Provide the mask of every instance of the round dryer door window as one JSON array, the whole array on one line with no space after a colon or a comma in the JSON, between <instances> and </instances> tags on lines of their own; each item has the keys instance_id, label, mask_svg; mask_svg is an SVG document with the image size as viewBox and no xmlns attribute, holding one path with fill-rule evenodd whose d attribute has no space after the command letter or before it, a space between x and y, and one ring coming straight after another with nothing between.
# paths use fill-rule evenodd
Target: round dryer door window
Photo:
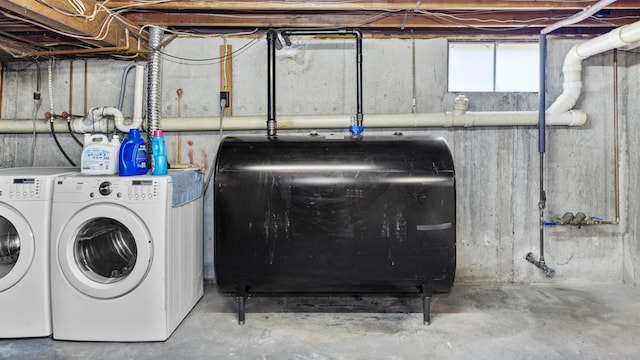
<instances>
[{"instance_id":1,"label":"round dryer door window","mask_svg":"<svg viewBox=\"0 0 640 360\"><path fill-rule=\"evenodd\" d=\"M137 246L132 233L121 222L108 218L97 218L86 223L78 232L75 243L74 256L77 263L86 276L96 282L106 284L116 282L127 277L132 271L137 261Z\"/></svg>"},{"instance_id":2,"label":"round dryer door window","mask_svg":"<svg viewBox=\"0 0 640 360\"><path fill-rule=\"evenodd\" d=\"M138 216L129 210L119 206L103 204L90 207L73 216L62 232L58 242L58 255L60 266L66 278L76 289L89 296L106 299L121 296L131 291L141 283L146 275L150 266L152 251L150 234Z\"/></svg>"},{"instance_id":3,"label":"round dryer door window","mask_svg":"<svg viewBox=\"0 0 640 360\"><path fill-rule=\"evenodd\" d=\"M33 236L33 232L25 218L14 209L5 205L0 205L0 292L8 289L12 287L22 279L27 272L33 260L35 242Z\"/></svg>"}]
</instances>

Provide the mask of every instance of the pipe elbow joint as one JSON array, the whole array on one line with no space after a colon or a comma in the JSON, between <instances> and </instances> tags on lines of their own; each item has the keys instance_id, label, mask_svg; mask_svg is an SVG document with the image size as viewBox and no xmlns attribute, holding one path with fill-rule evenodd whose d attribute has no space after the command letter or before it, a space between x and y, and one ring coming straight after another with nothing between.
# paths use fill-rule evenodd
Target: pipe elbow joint
<instances>
[{"instance_id":1,"label":"pipe elbow joint","mask_svg":"<svg viewBox=\"0 0 640 360\"><path fill-rule=\"evenodd\" d=\"M363 36L362 31L359 29L355 28L352 28L348 29L348 32L353 33L357 40L361 40Z\"/></svg>"},{"instance_id":2,"label":"pipe elbow joint","mask_svg":"<svg viewBox=\"0 0 640 360\"><path fill-rule=\"evenodd\" d=\"M108 132L108 128L106 119L96 119L92 117L88 115L83 118L79 118L72 120L72 128L74 132L78 133L101 132Z\"/></svg>"}]
</instances>

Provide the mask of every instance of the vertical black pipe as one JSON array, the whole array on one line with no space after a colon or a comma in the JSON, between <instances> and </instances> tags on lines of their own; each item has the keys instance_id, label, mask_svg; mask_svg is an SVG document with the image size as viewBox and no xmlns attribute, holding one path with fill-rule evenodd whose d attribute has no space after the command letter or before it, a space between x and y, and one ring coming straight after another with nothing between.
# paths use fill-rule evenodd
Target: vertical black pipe
<instances>
[{"instance_id":1,"label":"vertical black pipe","mask_svg":"<svg viewBox=\"0 0 640 360\"><path fill-rule=\"evenodd\" d=\"M276 62L275 64L276 56L276 48L275 43L277 39L277 33L274 29L267 32L267 41L268 45L267 54L267 88L268 102L267 109L268 113L267 122L267 136L271 138L276 136L276 85L275 72Z\"/></svg>"},{"instance_id":2,"label":"vertical black pipe","mask_svg":"<svg viewBox=\"0 0 640 360\"><path fill-rule=\"evenodd\" d=\"M544 271L547 277L553 277L555 274L555 270L547 266L544 259L544 210L546 206L546 196L544 188L544 161L546 133L546 100L545 96L546 88L546 35L541 33L539 42L540 56L539 99L538 148L539 148L539 173L540 199L538 204L539 208L539 216L540 256L537 261L532 253L528 253L525 259Z\"/></svg>"},{"instance_id":3,"label":"vertical black pipe","mask_svg":"<svg viewBox=\"0 0 640 360\"><path fill-rule=\"evenodd\" d=\"M546 206L546 196L544 188L544 154L546 150L546 66L546 35L541 33L539 45L540 57L539 79L540 83L539 90L539 105L538 142L540 161L540 168L539 172L540 176L539 182L540 186L540 200L539 204L540 218L540 256L539 261L544 265L544 210Z\"/></svg>"},{"instance_id":4,"label":"vertical black pipe","mask_svg":"<svg viewBox=\"0 0 640 360\"><path fill-rule=\"evenodd\" d=\"M618 130L619 126L618 109L618 48L613 49L613 65L612 63L613 71L613 122L614 144L614 175L615 205L615 223L620 223L620 179L619 148L619 139Z\"/></svg>"},{"instance_id":5,"label":"vertical black pipe","mask_svg":"<svg viewBox=\"0 0 640 360\"><path fill-rule=\"evenodd\" d=\"M538 139L539 151L541 154L545 152L546 148L545 140L546 116L545 118L546 106L546 51L547 53L546 35L542 34L539 41L539 87L538 126Z\"/></svg>"},{"instance_id":6,"label":"vertical black pipe","mask_svg":"<svg viewBox=\"0 0 640 360\"><path fill-rule=\"evenodd\" d=\"M356 37L356 44L357 78L357 109L356 120L358 126L363 126L363 105L362 92L363 84L362 80L363 76L363 68L362 39L362 35L361 31L357 29L353 29L352 31Z\"/></svg>"}]
</instances>

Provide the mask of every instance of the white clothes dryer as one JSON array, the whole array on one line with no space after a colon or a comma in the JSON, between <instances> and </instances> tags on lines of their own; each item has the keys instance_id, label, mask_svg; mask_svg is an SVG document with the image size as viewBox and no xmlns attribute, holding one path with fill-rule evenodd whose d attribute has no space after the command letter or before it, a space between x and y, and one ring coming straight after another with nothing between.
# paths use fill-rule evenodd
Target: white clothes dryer
<instances>
[{"instance_id":1,"label":"white clothes dryer","mask_svg":"<svg viewBox=\"0 0 640 360\"><path fill-rule=\"evenodd\" d=\"M54 177L68 172L77 172L76 168L41 168L25 167L0 169L0 338L35 337L51 336L51 323L49 281L50 214L52 197L52 186Z\"/></svg>"},{"instance_id":2,"label":"white clothes dryer","mask_svg":"<svg viewBox=\"0 0 640 360\"><path fill-rule=\"evenodd\" d=\"M108 176L71 176L58 178L55 182L52 209L51 283L53 339L89 341L165 341L203 295L202 241L203 212L201 196L185 204L173 206L174 183L171 176L156 176L145 175L128 177Z\"/></svg>"}]
</instances>

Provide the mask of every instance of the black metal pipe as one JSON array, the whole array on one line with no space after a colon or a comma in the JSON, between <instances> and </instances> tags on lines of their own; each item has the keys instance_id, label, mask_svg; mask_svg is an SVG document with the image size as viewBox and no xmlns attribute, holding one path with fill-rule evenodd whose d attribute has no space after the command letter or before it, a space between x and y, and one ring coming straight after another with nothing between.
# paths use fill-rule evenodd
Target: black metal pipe
<instances>
[{"instance_id":1,"label":"black metal pipe","mask_svg":"<svg viewBox=\"0 0 640 360\"><path fill-rule=\"evenodd\" d=\"M620 223L620 179L619 148L619 139L618 130L619 126L618 109L618 50L617 48L613 50L613 65L612 63L613 71L613 117L614 149L614 180L615 202L615 223Z\"/></svg>"},{"instance_id":2,"label":"black metal pipe","mask_svg":"<svg viewBox=\"0 0 640 360\"><path fill-rule=\"evenodd\" d=\"M362 49L362 32L358 29L348 29L284 29L279 32L281 36L285 38L285 42L290 36L340 35L338 36L354 36L356 39L356 62L357 66L356 73L357 99L356 122L356 126L363 126L363 97L362 93L363 83L362 79L363 75L363 69L362 62L363 58ZM272 29L267 32L267 40L268 46L267 55L268 77L267 75L268 100L267 135L270 137L276 137L276 112L275 107L276 103L275 58L275 54L277 45L283 46L278 38L278 31Z\"/></svg>"},{"instance_id":3,"label":"black metal pipe","mask_svg":"<svg viewBox=\"0 0 640 360\"><path fill-rule=\"evenodd\" d=\"M538 133L539 161L539 183L540 197L539 201L540 229L540 262L544 263L544 210L546 206L546 194L544 188L544 154L546 150L546 65L546 35L541 33L539 44L540 57L539 60L540 65L539 72L539 79L540 83L539 88Z\"/></svg>"},{"instance_id":4,"label":"black metal pipe","mask_svg":"<svg viewBox=\"0 0 640 360\"><path fill-rule=\"evenodd\" d=\"M546 205L546 196L543 185L544 153L540 153L539 161L540 173L540 189L539 212L539 235L540 261L544 262L544 212Z\"/></svg>"},{"instance_id":5,"label":"black metal pipe","mask_svg":"<svg viewBox=\"0 0 640 360\"><path fill-rule=\"evenodd\" d=\"M267 119L267 133L268 137L276 137L276 88L275 69L276 65L275 60L277 33L274 29L267 32L267 41L268 45L267 56L267 93L268 101L267 112L268 110Z\"/></svg>"},{"instance_id":6,"label":"black metal pipe","mask_svg":"<svg viewBox=\"0 0 640 360\"><path fill-rule=\"evenodd\" d=\"M546 35L541 34L539 40L539 93L538 116L538 145L540 153L544 153L546 149L545 137L546 131L546 58L547 48Z\"/></svg>"},{"instance_id":7,"label":"black metal pipe","mask_svg":"<svg viewBox=\"0 0 640 360\"><path fill-rule=\"evenodd\" d=\"M553 277L556 271L546 265L544 257L544 229L545 225L544 216L544 211L546 207L546 195L544 187L544 157L546 149L546 55L547 51L546 34L541 34L539 40L539 61L540 65L539 72L539 95L538 118L538 140L539 162L539 201L538 205L539 211L539 260L535 260L533 253L528 253L525 259L537 267L544 271L547 277Z\"/></svg>"}]
</instances>

